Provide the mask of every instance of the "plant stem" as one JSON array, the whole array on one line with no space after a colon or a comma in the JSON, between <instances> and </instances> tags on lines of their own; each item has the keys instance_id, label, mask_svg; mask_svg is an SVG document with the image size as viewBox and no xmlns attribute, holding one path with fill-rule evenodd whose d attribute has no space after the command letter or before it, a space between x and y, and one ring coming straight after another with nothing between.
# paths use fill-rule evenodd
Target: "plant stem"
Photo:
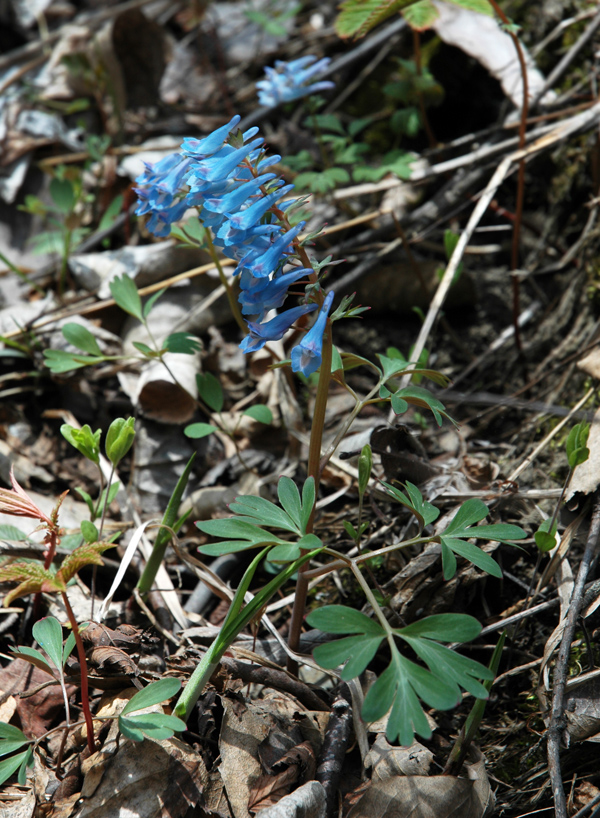
<instances>
[{"instance_id":1,"label":"plant stem","mask_svg":"<svg viewBox=\"0 0 600 818\"><path fill-rule=\"evenodd\" d=\"M323 343L322 357L311 431L308 464L308 477L313 476L315 483L315 501L307 527L306 533L312 533L314 524L314 517L321 473L320 463L321 459L321 449L331 372L332 350L332 323L328 320ZM310 565L306 562L299 570L296 590L290 624L288 644L292 651L297 652L299 646L301 629L304 617L309 581L304 575ZM288 656L288 671L295 674L297 670L297 663Z\"/></svg>"},{"instance_id":2,"label":"plant stem","mask_svg":"<svg viewBox=\"0 0 600 818\"><path fill-rule=\"evenodd\" d=\"M90 709L87 667L85 652L78 624L71 606L65 590L62 594L63 600L67 614L75 639L80 667L81 689L81 695L82 707L87 729L87 742L90 753L94 753L96 749L94 737L94 730L92 717Z\"/></svg>"},{"instance_id":3,"label":"plant stem","mask_svg":"<svg viewBox=\"0 0 600 818\"><path fill-rule=\"evenodd\" d=\"M220 260L213 244L211 234L209 229L205 229L205 241L207 245L209 253L216 266L221 283L225 289L232 314L241 330L246 336L248 328L240 310L239 305L232 288L222 267Z\"/></svg>"}]
</instances>

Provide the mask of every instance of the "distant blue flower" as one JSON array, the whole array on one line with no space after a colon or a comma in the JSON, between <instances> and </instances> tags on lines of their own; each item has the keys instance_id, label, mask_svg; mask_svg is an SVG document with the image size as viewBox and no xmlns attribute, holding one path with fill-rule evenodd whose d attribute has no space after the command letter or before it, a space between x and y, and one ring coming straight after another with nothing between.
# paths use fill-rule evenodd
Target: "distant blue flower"
<instances>
[{"instance_id":1,"label":"distant blue flower","mask_svg":"<svg viewBox=\"0 0 600 818\"><path fill-rule=\"evenodd\" d=\"M258 90L258 97L260 104L270 108L284 102L292 101L317 92L335 87L333 82L323 81L307 85L307 81L325 70L331 61L328 57L317 61L315 56L309 55L290 62L276 61L275 68L265 67L265 73L267 78L256 83Z\"/></svg>"},{"instance_id":2,"label":"distant blue flower","mask_svg":"<svg viewBox=\"0 0 600 818\"><path fill-rule=\"evenodd\" d=\"M261 349L267 341L271 341L280 340L293 323L302 316L316 309L318 305L310 304L289 309L279 314L269 321L262 323L248 321L249 333L240 344L240 348L246 353L256 351Z\"/></svg>"},{"instance_id":3,"label":"distant blue flower","mask_svg":"<svg viewBox=\"0 0 600 818\"><path fill-rule=\"evenodd\" d=\"M298 345L293 348L291 353L292 371L301 372L307 377L317 370L321 364L322 354L323 335L334 295L332 290L326 297L322 307L313 326Z\"/></svg>"}]
</instances>

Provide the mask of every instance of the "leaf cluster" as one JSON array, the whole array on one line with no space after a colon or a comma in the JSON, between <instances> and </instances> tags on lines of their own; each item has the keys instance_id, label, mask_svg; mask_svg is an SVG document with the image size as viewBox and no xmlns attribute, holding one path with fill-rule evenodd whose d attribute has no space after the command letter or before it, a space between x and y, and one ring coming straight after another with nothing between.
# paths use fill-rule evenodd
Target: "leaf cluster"
<instances>
[{"instance_id":1,"label":"leaf cluster","mask_svg":"<svg viewBox=\"0 0 600 818\"><path fill-rule=\"evenodd\" d=\"M196 525L201 531L221 541L199 547L202 553L213 556L266 546L274 546L269 553L269 561L274 562L286 562L298 559L302 550L318 548L323 544L314 534L306 534L315 501L315 485L312 476L305 481L301 495L294 481L284 475L279 481L277 490L280 506L264 498L255 496L240 496L229 506L235 517L221 520L198 521ZM266 528L285 531L295 535L296 541L291 543Z\"/></svg>"},{"instance_id":2,"label":"leaf cluster","mask_svg":"<svg viewBox=\"0 0 600 818\"><path fill-rule=\"evenodd\" d=\"M482 627L473 617L462 614L446 614L431 616L403 628L387 628L356 610L333 604L312 612L307 618L308 624L330 634L350 634L341 639L317 646L313 654L316 661L327 670L343 665L340 678L347 681L361 674L374 658L383 641L387 639L391 656L389 664L367 693L361 715L366 722L376 721L388 713L386 736L391 743L397 740L406 747L413 743L414 732L425 738L430 737L431 731L420 701L430 707L442 710L453 708L460 700L461 688L478 698L487 698L487 690L479 680L493 679L493 675L488 668L449 649L441 642L466 642L477 637ZM396 640L404 642L428 668L418 664L401 653Z\"/></svg>"}]
</instances>

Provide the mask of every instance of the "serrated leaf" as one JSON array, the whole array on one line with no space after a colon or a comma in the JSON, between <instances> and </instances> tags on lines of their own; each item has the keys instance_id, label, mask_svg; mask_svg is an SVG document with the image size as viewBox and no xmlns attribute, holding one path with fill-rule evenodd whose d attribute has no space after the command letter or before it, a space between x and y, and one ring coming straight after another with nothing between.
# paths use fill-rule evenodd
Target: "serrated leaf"
<instances>
[{"instance_id":1,"label":"serrated leaf","mask_svg":"<svg viewBox=\"0 0 600 818\"><path fill-rule=\"evenodd\" d=\"M168 335L163 342L163 347L171 353L185 354L192 355L201 349L202 345L199 339L189 332L179 332Z\"/></svg>"},{"instance_id":2,"label":"serrated leaf","mask_svg":"<svg viewBox=\"0 0 600 818\"><path fill-rule=\"evenodd\" d=\"M38 621L33 625L32 630L33 636L40 646L50 658L54 664L56 668L61 668L63 660L63 633L61 625L56 618L52 616L48 616Z\"/></svg>"},{"instance_id":3,"label":"serrated leaf","mask_svg":"<svg viewBox=\"0 0 600 818\"><path fill-rule=\"evenodd\" d=\"M199 397L209 408L216 412L220 412L222 410L224 403L223 391L219 379L209 372L204 373L197 373L196 380Z\"/></svg>"},{"instance_id":4,"label":"serrated leaf","mask_svg":"<svg viewBox=\"0 0 600 818\"><path fill-rule=\"evenodd\" d=\"M33 563L28 563L16 562L11 564L0 567L0 582L16 582L20 583L16 588L10 591L5 595L3 603L4 607L7 607L17 598L42 591L43 587L47 584L51 587L54 580L54 576L40 565Z\"/></svg>"},{"instance_id":5,"label":"serrated leaf","mask_svg":"<svg viewBox=\"0 0 600 818\"><path fill-rule=\"evenodd\" d=\"M126 312L136 318L143 323L143 314L141 300L135 283L128 275L124 274L113 278L109 285L112 296L118 306Z\"/></svg>"},{"instance_id":6,"label":"serrated leaf","mask_svg":"<svg viewBox=\"0 0 600 818\"><path fill-rule=\"evenodd\" d=\"M263 424L268 425L272 424L273 420L273 416L272 412L268 406L260 404L256 404L244 410L243 414L248 416L257 421Z\"/></svg>"},{"instance_id":7,"label":"serrated leaf","mask_svg":"<svg viewBox=\"0 0 600 818\"><path fill-rule=\"evenodd\" d=\"M432 0L420 0L402 11L402 14L409 25L414 29L418 31L423 31L431 27L435 22L438 16L438 12Z\"/></svg>"},{"instance_id":8,"label":"serrated leaf","mask_svg":"<svg viewBox=\"0 0 600 818\"><path fill-rule=\"evenodd\" d=\"M80 324L72 322L65 324L62 328L62 334L68 342L77 348L85 352L95 356L102 356L102 352L94 336L87 328Z\"/></svg>"},{"instance_id":9,"label":"serrated leaf","mask_svg":"<svg viewBox=\"0 0 600 818\"><path fill-rule=\"evenodd\" d=\"M85 543L77 548L66 557L56 575L57 580L61 580L66 585L80 569L88 565L103 565L101 554L106 550L115 546L115 544L102 541L103 542Z\"/></svg>"},{"instance_id":10,"label":"serrated leaf","mask_svg":"<svg viewBox=\"0 0 600 818\"><path fill-rule=\"evenodd\" d=\"M385 637L385 632L380 624L357 610L341 605L329 605L311 612L307 617L307 621L310 625L327 633L340 634L359 634L377 635L381 638Z\"/></svg>"},{"instance_id":11,"label":"serrated leaf","mask_svg":"<svg viewBox=\"0 0 600 818\"><path fill-rule=\"evenodd\" d=\"M163 702L171 698L178 693L181 687L181 680L168 677L152 683L134 695L125 706L121 713L122 717L134 712Z\"/></svg>"},{"instance_id":12,"label":"serrated leaf","mask_svg":"<svg viewBox=\"0 0 600 818\"><path fill-rule=\"evenodd\" d=\"M379 24L416 0L346 0L340 6L340 12L335 22L335 27L338 34L342 39L353 36L357 38L366 34Z\"/></svg>"},{"instance_id":13,"label":"serrated leaf","mask_svg":"<svg viewBox=\"0 0 600 818\"><path fill-rule=\"evenodd\" d=\"M184 434L191 439L200 439L218 431L217 427L211 424L205 423L194 423L187 426L184 430Z\"/></svg>"},{"instance_id":14,"label":"serrated leaf","mask_svg":"<svg viewBox=\"0 0 600 818\"><path fill-rule=\"evenodd\" d=\"M301 510L302 506L299 490L295 482L290 478L286 476L282 476L279 480L277 489L279 501L281 505L289 517L293 522L298 531L302 530Z\"/></svg>"}]
</instances>

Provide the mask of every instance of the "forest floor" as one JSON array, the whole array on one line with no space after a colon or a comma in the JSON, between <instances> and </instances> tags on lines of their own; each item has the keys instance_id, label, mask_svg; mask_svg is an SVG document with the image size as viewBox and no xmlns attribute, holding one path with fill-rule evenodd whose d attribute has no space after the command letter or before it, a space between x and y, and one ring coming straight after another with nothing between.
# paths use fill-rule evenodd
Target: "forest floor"
<instances>
[{"instance_id":1,"label":"forest floor","mask_svg":"<svg viewBox=\"0 0 600 818\"><path fill-rule=\"evenodd\" d=\"M69 626L60 593L12 597L0 616L0 817L15 818L320 816L591 816L600 800L600 711L597 529L600 440L598 421L600 192L597 4L586 2L502 4L529 56L530 109L519 137L522 73L507 73L504 56L516 61L513 42L496 22L489 40L479 32L481 14L416 33L396 15L355 41L335 34L336 4L271 0L41 3L38 17L16 0L0 10L0 339L0 555L0 579L14 562L39 565L45 548L35 522L9 513L10 474L47 516L64 491L56 565L81 543L100 495L98 467L68 443L60 426L107 431L113 419L135 417L135 443L112 476L121 482L100 525L105 539L121 532L99 566L83 566L66 593L84 634L96 736L93 754L82 725L80 664L68 659L64 692L57 668L15 657L14 649L35 645L34 622L48 615ZM397 419L379 399L361 413L322 472L313 531L327 547L346 554L354 547L346 524L359 525L358 452L369 442L374 466L360 520L368 522L361 548L378 552L369 565L389 620L404 626L438 614L470 614L484 629L460 651L487 666L504 632L499 668L469 754L458 775L445 775L448 756L476 700L467 693L453 710L426 710L432 733L406 750L385 740L386 718L364 725L359 700L386 665L382 648L358 681L346 686L335 673L320 671L311 654L320 633L305 625L298 676L284 669L295 583L289 581L263 610L272 632L253 621L225 654L182 734L138 742L118 731L116 717L135 692L164 677L185 683L221 624L248 559L204 556L197 549L211 540L193 523L224 518L236 495L275 499L280 475L304 482L317 382L269 365L289 356L289 338L251 356L239 351L240 334L206 248L182 246L183 232L157 240L135 213L134 181L144 165L223 125L235 114L261 130L270 151L283 156L276 170L310 197L305 205L314 259L333 257L323 284L371 309L334 327L337 350L376 362L378 354L421 361L450 380L428 386L450 416L439 425L426 405L412 406ZM410 512L381 491L381 479L399 487L412 484L441 512L431 537L469 500L487 504L490 523L520 526L528 535L517 544L490 542L483 547L502 569L494 577L460 556L454 576L445 580L439 542L399 550L391 547L413 530ZM148 319L155 338L186 331L202 342L171 380L156 362L126 359L147 336L114 300L109 281L129 274L144 299L167 287ZM305 99L270 109L259 108L255 85L265 66L309 54L330 58L321 106ZM180 513L189 512L152 592L142 604L134 592L157 530L142 524L160 520L189 458L196 453ZM351 391L364 396L373 386L370 370L358 366L331 380L322 450L327 449L354 407ZM341 603L373 615L351 570L341 569L310 585L307 610ZM98 360L70 371L49 366L48 349L79 355L60 330L74 321L87 328L102 348ZM571 472L566 441L575 424L590 422L589 459ZM534 537L544 520L557 519L556 547L541 552ZM196 438L183 434L189 423L212 423L216 432ZM253 594L272 579L272 563L253 578ZM195 373L204 377L199 404ZM111 589L124 559L128 569Z\"/></svg>"}]
</instances>

